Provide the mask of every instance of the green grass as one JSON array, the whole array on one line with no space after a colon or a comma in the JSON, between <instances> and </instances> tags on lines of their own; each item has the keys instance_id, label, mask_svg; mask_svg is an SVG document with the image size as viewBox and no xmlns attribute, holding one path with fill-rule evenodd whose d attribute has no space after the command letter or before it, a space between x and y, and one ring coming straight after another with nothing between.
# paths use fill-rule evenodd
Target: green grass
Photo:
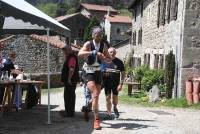
<instances>
[{"instance_id":1,"label":"green grass","mask_svg":"<svg viewBox=\"0 0 200 134\"><path fill-rule=\"evenodd\" d=\"M147 93L143 91L140 92L136 94L131 95L133 96L128 96L127 89L127 87L126 86L120 95L119 98L121 102L125 104L137 106L150 107L162 107L179 108L186 108L199 109L200 111L200 104L197 104L189 106L187 103L186 99L183 97L179 99L162 99L161 101L154 103L152 103L148 102L148 100Z\"/></svg>"}]
</instances>

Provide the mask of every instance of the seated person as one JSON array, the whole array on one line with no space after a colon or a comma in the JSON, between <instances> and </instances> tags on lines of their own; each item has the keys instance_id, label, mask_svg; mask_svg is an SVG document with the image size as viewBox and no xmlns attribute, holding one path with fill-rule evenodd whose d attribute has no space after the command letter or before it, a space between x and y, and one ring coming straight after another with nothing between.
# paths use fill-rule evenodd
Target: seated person
<instances>
[{"instance_id":1,"label":"seated person","mask_svg":"<svg viewBox=\"0 0 200 134\"><path fill-rule=\"evenodd\" d=\"M8 78L9 78L11 74L12 74L14 78L16 78L18 74L22 74L22 72L20 70L16 69L15 68L13 61L14 63L16 56L16 55L12 50L11 52L10 50L9 55L7 58L3 59L2 64L3 62L3 66L1 70L3 74L4 72L4 75L7 70L8 72ZM18 98L20 98L19 95L20 94L22 94L18 92L20 92L20 88L18 85L13 87L14 91L16 90L15 95L17 95L17 98L16 96L14 97L18 99L15 101L16 107L17 108L19 108L20 104L21 105ZM1 97L3 100L3 96L4 92L3 90L0 95L0 99Z\"/></svg>"}]
</instances>

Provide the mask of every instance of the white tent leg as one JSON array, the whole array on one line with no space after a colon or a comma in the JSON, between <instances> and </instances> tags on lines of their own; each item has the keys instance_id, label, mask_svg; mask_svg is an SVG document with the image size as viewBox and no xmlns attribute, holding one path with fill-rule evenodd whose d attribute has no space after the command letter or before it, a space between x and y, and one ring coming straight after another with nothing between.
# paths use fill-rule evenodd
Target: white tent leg
<instances>
[{"instance_id":1,"label":"white tent leg","mask_svg":"<svg viewBox=\"0 0 200 134\"><path fill-rule=\"evenodd\" d=\"M49 31L51 30L47 29L47 67L48 73L47 77L48 81L48 122L47 122L49 126L51 124L51 120L50 115L51 114L50 111L51 110L50 107L50 59L49 52L50 54L49 45Z\"/></svg>"}]
</instances>

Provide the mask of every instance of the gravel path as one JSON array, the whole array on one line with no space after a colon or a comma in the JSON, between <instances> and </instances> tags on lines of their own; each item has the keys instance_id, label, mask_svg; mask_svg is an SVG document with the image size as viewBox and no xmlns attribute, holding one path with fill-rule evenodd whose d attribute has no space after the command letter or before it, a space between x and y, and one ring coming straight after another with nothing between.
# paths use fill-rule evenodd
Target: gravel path
<instances>
[{"instance_id":1,"label":"gravel path","mask_svg":"<svg viewBox=\"0 0 200 134\"><path fill-rule=\"evenodd\" d=\"M136 107L128 105L119 105L120 119L110 120L102 120L102 130L92 130L92 119L88 122L83 121L83 114L79 111L84 104L84 99L82 91L79 87L76 92L77 94L76 107L76 111L75 118L60 118L58 111L64 109L63 93L52 94L51 97L52 110L51 115L52 121L52 125L46 125L47 117L47 96L42 96L42 106L38 106L30 110L22 110L17 113L7 113L2 117L0 117L0 134L57 134L79 134L77 133L86 134L91 134L89 133L98 134L160 134L200 134L200 111L196 110L177 109L159 108L148 108ZM100 117L104 118L105 114L104 113L106 109L105 106L105 97L102 91L100 98L100 111L101 109Z\"/></svg>"}]
</instances>

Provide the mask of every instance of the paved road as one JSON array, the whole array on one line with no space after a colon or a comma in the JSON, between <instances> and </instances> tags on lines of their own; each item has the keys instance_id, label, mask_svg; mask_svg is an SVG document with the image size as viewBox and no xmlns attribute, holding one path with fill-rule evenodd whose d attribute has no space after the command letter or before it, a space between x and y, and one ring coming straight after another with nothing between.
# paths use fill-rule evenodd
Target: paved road
<instances>
[{"instance_id":1,"label":"paved road","mask_svg":"<svg viewBox=\"0 0 200 134\"><path fill-rule=\"evenodd\" d=\"M81 88L77 89L76 114L75 118L60 118L58 111L64 108L63 95L62 93L51 94L52 113L51 113L52 125L46 125L47 117L47 96L42 97L42 105L34 108L30 110L22 110L18 113L8 113L1 117L0 118L0 134L63 134L91 134L89 133L98 134L200 134L200 111L196 110L175 109L159 108L148 108L136 107L128 105L120 105L119 110L121 115L119 119L113 120L102 120L102 130L92 130L92 120L89 122L85 122L83 119L83 114L79 111L84 103L84 99L83 96ZM103 91L100 97L100 102L101 118L104 118L105 104L105 99Z\"/></svg>"},{"instance_id":2,"label":"paved road","mask_svg":"<svg viewBox=\"0 0 200 134\"><path fill-rule=\"evenodd\" d=\"M159 108L144 108L136 107L128 105L122 105L122 103L119 107L119 111L121 112L121 115L119 119L113 120L104 120L102 121L102 125L103 129L100 131L91 131L92 133L103 134L101 133L116 134L118 133L123 134L133 134L131 133L138 134L200 134L200 111L196 110L177 109ZM80 112L80 107L84 104L84 100L81 89L78 89L77 92L76 111ZM104 115L104 111L106 110L105 105L105 99L104 92L102 92L100 98L100 110L102 111L101 116L103 119ZM59 100L61 107L57 108L62 110L63 102ZM56 97L56 95L53 97L57 98L61 98L59 93Z\"/></svg>"}]
</instances>

